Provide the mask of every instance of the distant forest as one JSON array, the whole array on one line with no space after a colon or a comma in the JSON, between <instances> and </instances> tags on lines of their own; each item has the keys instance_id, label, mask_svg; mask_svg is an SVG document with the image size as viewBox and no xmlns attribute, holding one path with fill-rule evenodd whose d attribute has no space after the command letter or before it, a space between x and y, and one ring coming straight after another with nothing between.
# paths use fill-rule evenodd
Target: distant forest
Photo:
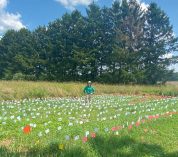
<instances>
[{"instance_id":1,"label":"distant forest","mask_svg":"<svg viewBox=\"0 0 178 157\"><path fill-rule=\"evenodd\" d=\"M10 30L5 33L0 41L0 79L9 80L31 80L60 81L84 81L88 80L106 83L119 83L126 84L130 83L141 84L154 84L160 81L164 82L172 77L173 71L167 67L178 62L178 57L165 57L170 53L175 53L178 49L178 38L174 35L172 26L166 13L155 3L151 3L145 11L136 0L123 0L122 3L116 0L111 7L101 7L93 3L88 6L86 10L86 16L82 15L80 11L76 10L70 13L66 13L60 18L50 23L46 26L40 26L33 31L26 29L22 29L18 31Z\"/></svg>"},{"instance_id":2,"label":"distant forest","mask_svg":"<svg viewBox=\"0 0 178 157\"><path fill-rule=\"evenodd\" d=\"M170 76L169 81L178 81L178 72L175 73L174 72L172 76L171 74L171 78Z\"/></svg>"}]
</instances>

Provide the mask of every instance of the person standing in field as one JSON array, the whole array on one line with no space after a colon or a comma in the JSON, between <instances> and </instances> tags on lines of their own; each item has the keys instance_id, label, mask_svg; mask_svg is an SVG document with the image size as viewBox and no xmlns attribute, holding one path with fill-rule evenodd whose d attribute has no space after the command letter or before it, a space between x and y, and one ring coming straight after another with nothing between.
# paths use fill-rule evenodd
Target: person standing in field
<instances>
[{"instance_id":1,"label":"person standing in field","mask_svg":"<svg viewBox=\"0 0 178 157\"><path fill-rule=\"evenodd\" d=\"M85 102L90 103L91 101L91 95L95 93L95 89L93 88L91 84L92 84L91 81L88 81L87 85L86 86L83 91L85 91L83 92L87 95L86 96Z\"/></svg>"}]
</instances>

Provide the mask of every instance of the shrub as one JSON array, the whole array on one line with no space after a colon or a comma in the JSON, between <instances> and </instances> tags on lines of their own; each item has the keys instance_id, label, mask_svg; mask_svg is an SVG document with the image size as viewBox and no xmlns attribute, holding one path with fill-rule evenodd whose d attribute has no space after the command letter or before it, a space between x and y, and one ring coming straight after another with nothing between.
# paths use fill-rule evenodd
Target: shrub
<instances>
[{"instance_id":1,"label":"shrub","mask_svg":"<svg viewBox=\"0 0 178 157\"><path fill-rule=\"evenodd\" d=\"M25 75L25 80L30 81L36 81L37 80L35 75Z\"/></svg>"},{"instance_id":2,"label":"shrub","mask_svg":"<svg viewBox=\"0 0 178 157\"><path fill-rule=\"evenodd\" d=\"M14 74L12 79L15 80L25 80L25 75L21 73L17 73L15 74Z\"/></svg>"}]
</instances>

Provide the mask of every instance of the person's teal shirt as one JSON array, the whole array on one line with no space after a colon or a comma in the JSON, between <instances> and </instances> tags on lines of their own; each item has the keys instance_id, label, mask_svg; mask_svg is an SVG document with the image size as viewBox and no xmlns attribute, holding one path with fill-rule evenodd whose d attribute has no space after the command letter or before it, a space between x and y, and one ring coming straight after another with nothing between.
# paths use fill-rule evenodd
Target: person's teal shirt
<instances>
[{"instance_id":1,"label":"person's teal shirt","mask_svg":"<svg viewBox=\"0 0 178 157\"><path fill-rule=\"evenodd\" d=\"M92 86L86 86L84 89L84 93L88 94L92 94L96 91L95 90Z\"/></svg>"}]
</instances>

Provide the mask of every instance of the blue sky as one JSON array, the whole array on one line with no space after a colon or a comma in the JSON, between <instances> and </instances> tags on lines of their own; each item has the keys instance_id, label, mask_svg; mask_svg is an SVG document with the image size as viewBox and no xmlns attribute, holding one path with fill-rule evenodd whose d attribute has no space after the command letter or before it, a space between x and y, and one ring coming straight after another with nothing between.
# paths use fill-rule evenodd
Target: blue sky
<instances>
[{"instance_id":1,"label":"blue sky","mask_svg":"<svg viewBox=\"0 0 178 157\"><path fill-rule=\"evenodd\" d=\"M40 25L47 25L49 22L61 17L65 12L70 12L72 8L73 9L76 8L82 12L84 15L85 13L85 9L89 3L90 3L94 0L0 0L0 35L1 35L7 30L12 28L17 30L23 27L27 27L28 29L33 30L39 26ZM151 2L155 2L166 12L170 19L170 21L173 26L175 34L178 36L178 4L178 0L140 0L143 5L149 4ZM111 6L113 1L114 0L97 0L97 3L101 6ZM178 64L177 66L177 71L178 69Z\"/></svg>"},{"instance_id":2,"label":"blue sky","mask_svg":"<svg viewBox=\"0 0 178 157\"><path fill-rule=\"evenodd\" d=\"M57 18L61 17L66 11L70 12L70 9L65 8L65 6L61 3L56 0L9 0L9 1L6 8L4 9L10 13L15 13L13 14L20 13L21 15L21 19L24 25L28 27L29 29L33 29L37 27L39 25L45 25ZM178 14L178 0L142 0L142 2L148 3L152 2L156 2L167 14L170 18L171 24L173 24L175 33L178 35L178 22L177 18ZM98 4L102 6L105 5L107 6L111 6L112 2L112 0L98 0ZM78 4L75 8L81 10L84 14L86 6Z\"/></svg>"}]
</instances>

